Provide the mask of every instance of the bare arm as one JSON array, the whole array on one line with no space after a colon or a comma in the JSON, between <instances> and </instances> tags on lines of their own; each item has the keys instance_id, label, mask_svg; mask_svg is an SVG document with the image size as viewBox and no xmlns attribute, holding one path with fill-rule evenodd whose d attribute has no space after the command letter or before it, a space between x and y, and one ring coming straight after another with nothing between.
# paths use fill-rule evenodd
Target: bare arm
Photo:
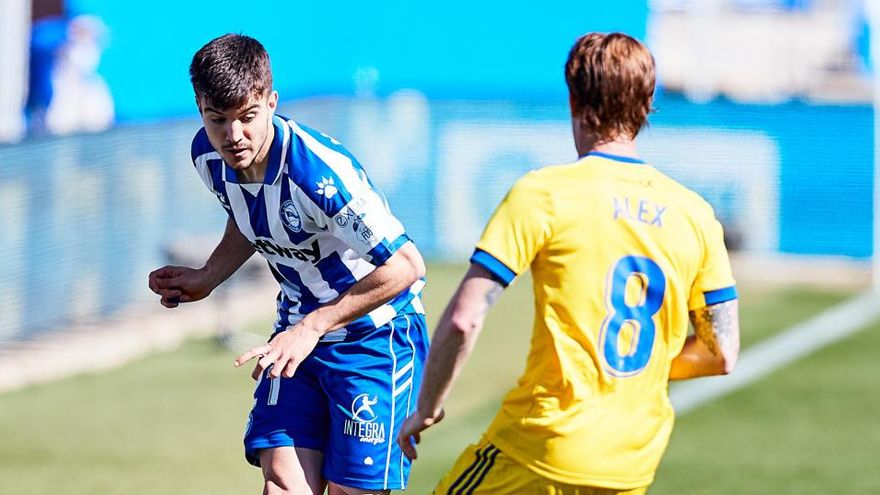
<instances>
[{"instance_id":1,"label":"bare arm","mask_svg":"<svg viewBox=\"0 0 880 495\"><path fill-rule=\"evenodd\" d=\"M214 289L230 277L236 271L254 254L255 250L248 240L240 231L232 219L227 219L226 228L222 239L202 268L208 275Z\"/></svg>"},{"instance_id":2,"label":"bare arm","mask_svg":"<svg viewBox=\"0 0 880 495\"><path fill-rule=\"evenodd\" d=\"M161 296L161 304L172 309L182 302L191 302L205 298L218 286L241 267L243 263L253 255L254 249L232 220L228 219L224 235L202 268L196 269L188 267L167 265L154 271L149 275L149 288Z\"/></svg>"},{"instance_id":3,"label":"bare arm","mask_svg":"<svg viewBox=\"0 0 880 495\"><path fill-rule=\"evenodd\" d=\"M270 344L256 347L240 355L235 361L235 366L239 366L256 357L260 357L253 376L257 377L267 367L274 364L269 376L275 377L279 376L292 377L297 367L314 348L319 338L329 332L341 328L385 303L423 277L425 273L425 265L419 252L412 242L404 245L383 264L365 277L354 284L349 290L305 316L303 320L277 335Z\"/></svg>"},{"instance_id":4,"label":"bare arm","mask_svg":"<svg viewBox=\"0 0 880 495\"><path fill-rule=\"evenodd\" d=\"M738 313L738 301L734 300L707 306L689 313L694 329L694 335L689 336L680 354L673 360L670 372L670 380L676 380L707 376L728 374L732 371L738 358L740 343Z\"/></svg>"},{"instance_id":5,"label":"bare arm","mask_svg":"<svg viewBox=\"0 0 880 495\"><path fill-rule=\"evenodd\" d=\"M504 287L492 277L486 269L473 263L465 276L457 291L443 313L434 333L417 404L417 411L406 420L399 437L398 441L407 456L414 459L417 453L410 440L410 436L418 443L421 431L441 420L443 416L443 405L475 344L489 309L503 291Z\"/></svg>"},{"instance_id":6,"label":"bare arm","mask_svg":"<svg viewBox=\"0 0 880 495\"><path fill-rule=\"evenodd\" d=\"M343 327L389 301L403 290L411 286L425 275L426 269L422 257L413 242L408 242L397 251L382 265L352 286L348 291L309 314L304 319L305 324L324 333Z\"/></svg>"}]
</instances>

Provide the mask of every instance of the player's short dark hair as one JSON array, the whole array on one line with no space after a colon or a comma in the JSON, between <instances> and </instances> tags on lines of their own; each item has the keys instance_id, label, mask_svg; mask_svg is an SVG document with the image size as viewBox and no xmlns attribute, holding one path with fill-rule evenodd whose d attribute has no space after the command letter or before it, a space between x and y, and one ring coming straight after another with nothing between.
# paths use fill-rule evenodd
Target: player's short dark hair
<instances>
[{"instance_id":1,"label":"player's short dark hair","mask_svg":"<svg viewBox=\"0 0 880 495\"><path fill-rule=\"evenodd\" d=\"M189 69L191 81L196 95L204 97L220 109L236 108L243 105L253 96L261 97L272 89L272 75L268 53L260 42L253 38L237 34L227 34L212 40L197 51L193 58Z\"/></svg>"},{"instance_id":2,"label":"player's short dark hair","mask_svg":"<svg viewBox=\"0 0 880 495\"><path fill-rule=\"evenodd\" d=\"M619 136L634 138L647 123L647 118L651 110L655 86L655 67L653 57L648 49L636 39L621 33L590 33L579 38L571 49L565 68L565 74L570 96L572 115L603 140L613 140Z\"/></svg>"}]
</instances>

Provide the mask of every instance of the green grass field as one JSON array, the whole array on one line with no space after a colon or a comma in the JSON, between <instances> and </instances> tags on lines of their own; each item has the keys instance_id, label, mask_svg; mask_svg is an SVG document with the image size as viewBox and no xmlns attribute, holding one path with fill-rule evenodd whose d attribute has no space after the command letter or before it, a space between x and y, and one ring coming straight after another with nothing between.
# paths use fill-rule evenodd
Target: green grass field
<instances>
[{"instance_id":1,"label":"green grass field","mask_svg":"<svg viewBox=\"0 0 880 495\"><path fill-rule=\"evenodd\" d=\"M259 493L260 473L243 462L241 436L253 386L248 372L231 368L233 353L207 340L189 342L177 351L153 356L105 374L81 376L0 396L0 492L20 495L58 493L75 495L195 493L214 494ZM678 419L673 438L650 494L750 494L754 493L845 494L880 493L875 457L880 434L875 422L880 413L874 349L880 346L879 324L729 396ZM478 346L448 405L447 420L425 434L408 493L426 494L466 444L476 440L493 416L500 399L522 369L531 323L531 296L527 280L511 286L492 311ZM779 289L741 287L742 338L745 348L844 299L850 294L793 288ZM431 266L426 301L430 321L434 321L463 273L463 267ZM269 323L259 323L248 330L264 334Z\"/></svg>"}]
</instances>

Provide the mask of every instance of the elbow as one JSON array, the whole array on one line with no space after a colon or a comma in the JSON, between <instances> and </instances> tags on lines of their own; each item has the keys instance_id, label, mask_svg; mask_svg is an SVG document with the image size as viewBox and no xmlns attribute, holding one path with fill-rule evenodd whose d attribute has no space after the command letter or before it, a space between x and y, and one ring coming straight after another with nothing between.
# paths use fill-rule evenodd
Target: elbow
<instances>
[{"instance_id":1,"label":"elbow","mask_svg":"<svg viewBox=\"0 0 880 495\"><path fill-rule=\"evenodd\" d=\"M420 258L417 260L412 260L401 270L399 279L404 286L407 287L411 286L425 276L426 270L424 263L423 263Z\"/></svg>"},{"instance_id":2,"label":"elbow","mask_svg":"<svg viewBox=\"0 0 880 495\"><path fill-rule=\"evenodd\" d=\"M478 334L482 328L482 320L464 312L455 311L450 319L450 327L453 333L466 340Z\"/></svg>"},{"instance_id":3,"label":"elbow","mask_svg":"<svg viewBox=\"0 0 880 495\"><path fill-rule=\"evenodd\" d=\"M404 262L399 264L401 266L400 273L401 279L407 281L407 286L411 285L426 276L426 267L422 257L414 245L408 244L399 251Z\"/></svg>"},{"instance_id":4,"label":"elbow","mask_svg":"<svg viewBox=\"0 0 880 495\"><path fill-rule=\"evenodd\" d=\"M425 277L426 273L426 267L423 259L420 257L411 264L411 271L410 275L414 282L421 279Z\"/></svg>"},{"instance_id":5,"label":"elbow","mask_svg":"<svg viewBox=\"0 0 880 495\"><path fill-rule=\"evenodd\" d=\"M721 374L726 375L730 374L735 368L738 360L738 353L733 353L723 357L721 365Z\"/></svg>"}]
</instances>

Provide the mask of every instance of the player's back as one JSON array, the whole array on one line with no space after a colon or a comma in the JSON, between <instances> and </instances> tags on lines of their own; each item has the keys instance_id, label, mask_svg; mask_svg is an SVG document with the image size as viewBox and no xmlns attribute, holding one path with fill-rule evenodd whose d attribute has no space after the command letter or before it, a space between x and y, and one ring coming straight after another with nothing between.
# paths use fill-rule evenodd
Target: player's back
<instances>
[{"instance_id":1,"label":"player's back","mask_svg":"<svg viewBox=\"0 0 880 495\"><path fill-rule=\"evenodd\" d=\"M519 265L531 262L537 316L526 371L508 396L488 435L501 450L545 476L566 483L625 488L649 485L672 430L673 414L666 391L671 360L680 352L688 331L688 308L705 305L705 298L733 288L730 275L711 277L705 268L715 260L727 264L720 227L709 205L698 196L650 166L634 160L593 153L572 164L547 167L526 175L515 185L490 222L478 247L520 274Z\"/></svg>"}]
</instances>

